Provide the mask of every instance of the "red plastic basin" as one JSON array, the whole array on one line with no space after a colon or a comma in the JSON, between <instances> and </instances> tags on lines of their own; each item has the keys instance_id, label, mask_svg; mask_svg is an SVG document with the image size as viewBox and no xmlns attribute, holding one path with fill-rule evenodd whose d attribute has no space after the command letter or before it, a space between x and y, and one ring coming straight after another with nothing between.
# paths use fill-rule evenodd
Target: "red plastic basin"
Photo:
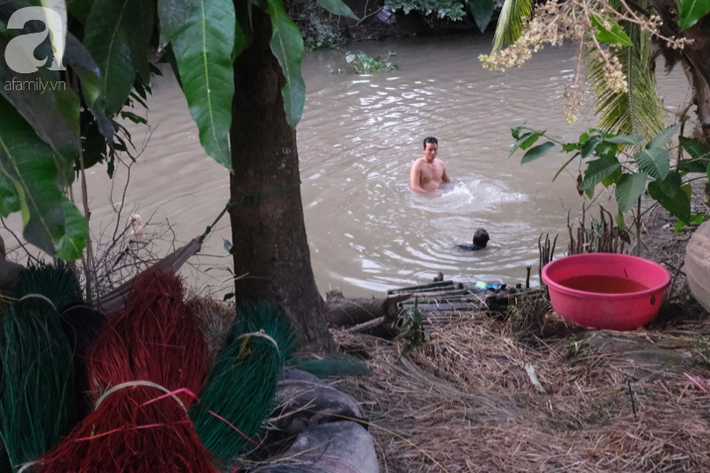
<instances>
[{"instance_id":1,"label":"red plastic basin","mask_svg":"<svg viewBox=\"0 0 710 473\"><path fill-rule=\"evenodd\" d=\"M547 264L542 270L542 279L548 286L552 305L557 314L566 319L587 327L622 331L635 329L653 320L657 314L661 304L664 291L670 283L670 274L665 268L654 262L634 256L605 253L592 253L565 257Z\"/></svg>"}]
</instances>

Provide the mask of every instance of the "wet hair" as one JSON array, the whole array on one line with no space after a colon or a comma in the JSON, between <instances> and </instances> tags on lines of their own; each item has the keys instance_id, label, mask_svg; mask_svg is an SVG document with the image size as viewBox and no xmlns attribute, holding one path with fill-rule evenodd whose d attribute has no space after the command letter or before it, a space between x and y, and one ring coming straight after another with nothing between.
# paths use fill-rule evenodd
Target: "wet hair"
<instances>
[{"instance_id":1,"label":"wet hair","mask_svg":"<svg viewBox=\"0 0 710 473\"><path fill-rule=\"evenodd\" d=\"M424 150L426 148L428 143L435 144L438 146L438 140L434 137L428 137L423 140L423 146Z\"/></svg>"},{"instance_id":2,"label":"wet hair","mask_svg":"<svg viewBox=\"0 0 710 473\"><path fill-rule=\"evenodd\" d=\"M490 238L488 233L484 228L480 228L475 231L473 239L473 245L474 249L478 249L485 248Z\"/></svg>"}]
</instances>

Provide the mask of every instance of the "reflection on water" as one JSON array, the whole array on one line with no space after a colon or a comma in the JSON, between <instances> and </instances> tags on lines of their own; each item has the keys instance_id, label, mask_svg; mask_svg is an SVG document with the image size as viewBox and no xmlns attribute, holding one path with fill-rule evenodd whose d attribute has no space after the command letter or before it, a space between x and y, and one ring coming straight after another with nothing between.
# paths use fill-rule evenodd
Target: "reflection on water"
<instances>
[{"instance_id":1,"label":"reflection on water","mask_svg":"<svg viewBox=\"0 0 710 473\"><path fill-rule=\"evenodd\" d=\"M563 48L541 50L523 68L502 74L482 70L477 55L489 52L491 40L460 37L349 45L372 56L395 50L398 71L370 75L328 74L328 68L345 67L343 51L314 52L305 57L303 64L308 93L304 115L298 129L304 209L314 271L321 292L339 286L347 296L370 295L394 287L427 282L440 270L449 280L524 282L526 265L538 262L537 240L541 233L560 234L558 249L566 246L568 208L577 216L582 202L573 187L579 169L572 167L552 184L551 179L566 157L552 154L530 165L519 166L520 152L508 159L512 141L509 128L526 121L534 128L546 129L572 141L595 121L592 116L584 117L572 128L562 118L564 86L574 72L574 50ZM124 202L127 210L153 216L153 222L168 219L182 242L201 234L228 201L228 175L200 149L197 132L174 78L156 78L147 117L152 127L150 136L143 127L128 125L138 144L150 139L131 175L131 183ZM432 198L410 192L408 184L411 163L422 154L422 139L428 135L439 138L439 158L445 161L454 182L444 187L442 197ZM103 169L91 169L89 191L92 196L92 230L97 236L113 217L113 207L109 201L110 183ZM226 218L204 247L203 268L229 265L222 239L231 239ZM688 86L681 72L659 79L661 93L670 108L687 102ZM488 229L491 239L487 248L476 253L456 249L455 244L469 240L479 226ZM127 175L121 167L113 201L121 201L121 186ZM224 271L214 270L207 274L223 280ZM197 287L210 279L200 275L194 283ZM604 198L601 202L612 211L614 206Z\"/></svg>"}]
</instances>

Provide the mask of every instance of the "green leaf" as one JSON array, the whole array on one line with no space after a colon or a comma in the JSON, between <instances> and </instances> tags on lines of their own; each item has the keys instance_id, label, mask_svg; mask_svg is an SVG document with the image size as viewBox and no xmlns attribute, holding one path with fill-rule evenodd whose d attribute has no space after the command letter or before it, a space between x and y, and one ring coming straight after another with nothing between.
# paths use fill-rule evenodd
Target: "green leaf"
<instances>
[{"instance_id":1,"label":"green leaf","mask_svg":"<svg viewBox=\"0 0 710 473\"><path fill-rule=\"evenodd\" d=\"M0 93L8 100L35 130L39 137L49 145L56 155L56 164L61 177L67 185L73 181L73 164L78 151L80 100L57 74L43 67L35 74L18 74L8 67L3 57L0 61L0 81L3 85L0 89ZM4 37L0 36L0 49L4 51L8 43Z\"/></svg>"},{"instance_id":2,"label":"green leaf","mask_svg":"<svg viewBox=\"0 0 710 473\"><path fill-rule=\"evenodd\" d=\"M545 132L544 129L543 131L533 132L527 132L519 136L510 153L509 157L513 155L515 151L519 148L525 150L534 144Z\"/></svg>"},{"instance_id":3,"label":"green leaf","mask_svg":"<svg viewBox=\"0 0 710 473\"><path fill-rule=\"evenodd\" d=\"M604 26L604 21L597 14L591 14L590 19L593 25L597 30L595 33L595 37L600 41L610 44L619 44L625 46L632 46L631 40L628 36L618 24L609 18L605 19L607 22L611 24L611 30L606 29Z\"/></svg>"},{"instance_id":4,"label":"green leaf","mask_svg":"<svg viewBox=\"0 0 710 473\"><path fill-rule=\"evenodd\" d=\"M638 199L643 193L646 187L646 183L648 179L648 175L642 171L637 173L629 174L623 174L616 185L616 198L619 210L620 213L624 214L635 205Z\"/></svg>"},{"instance_id":5,"label":"green leaf","mask_svg":"<svg viewBox=\"0 0 710 473\"><path fill-rule=\"evenodd\" d=\"M581 156L583 160L590 155L595 149L598 144L602 143L603 138L598 136L592 136L589 140L585 142L581 149Z\"/></svg>"},{"instance_id":6,"label":"green leaf","mask_svg":"<svg viewBox=\"0 0 710 473\"><path fill-rule=\"evenodd\" d=\"M81 23L85 25L89 15L91 8L92 4L92 0L67 0L67 4L68 12Z\"/></svg>"},{"instance_id":7,"label":"green leaf","mask_svg":"<svg viewBox=\"0 0 710 473\"><path fill-rule=\"evenodd\" d=\"M525 127L526 122L523 123L523 124L517 127L511 128L510 129L512 137L517 140L520 138L520 133ZM346 59L347 61L347 56Z\"/></svg>"},{"instance_id":8,"label":"green leaf","mask_svg":"<svg viewBox=\"0 0 710 473\"><path fill-rule=\"evenodd\" d=\"M694 159L710 159L710 149L703 143L695 138L691 138L680 136L679 139L679 143L690 156Z\"/></svg>"},{"instance_id":9,"label":"green leaf","mask_svg":"<svg viewBox=\"0 0 710 473\"><path fill-rule=\"evenodd\" d=\"M667 150L663 148L651 148L649 149L645 149L635 154L633 157L640 169L652 177L657 180L664 180L670 171L670 156Z\"/></svg>"},{"instance_id":10,"label":"green leaf","mask_svg":"<svg viewBox=\"0 0 710 473\"><path fill-rule=\"evenodd\" d=\"M0 171L0 214L4 219L12 213L21 211L21 203L15 186L11 179L3 172Z\"/></svg>"},{"instance_id":11,"label":"green leaf","mask_svg":"<svg viewBox=\"0 0 710 473\"><path fill-rule=\"evenodd\" d=\"M579 190L585 191L583 190L593 189L598 184L611 175L617 170L621 168L621 164L616 157L603 156L596 160L590 161L585 173L583 182L579 186Z\"/></svg>"},{"instance_id":12,"label":"green leaf","mask_svg":"<svg viewBox=\"0 0 710 473\"><path fill-rule=\"evenodd\" d=\"M710 0L677 0L679 12L678 17L678 24L681 31L691 27L710 11Z\"/></svg>"},{"instance_id":13,"label":"green leaf","mask_svg":"<svg viewBox=\"0 0 710 473\"><path fill-rule=\"evenodd\" d=\"M56 246L56 257L66 261L73 261L82 258L88 233L88 227L85 219L74 203L65 198L61 201L61 207L64 213L66 231Z\"/></svg>"},{"instance_id":14,"label":"green leaf","mask_svg":"<svg viewBox=\"0 0 710 473\"><path fill-rule=\"evenodd\" d=\"M231 171L232 169L228 138L232 120L231 110L234 91L234 75L231 59L235 45L235 27L236 23L234 7L231 0L199 0L199 7L183 26L175 28L175 35L171 40L179 71L184 93L187 99L191 115L197 124L201 143L206 152L221 165Z\"/></svg>"},{"instance_id":15,"label":"green leaf","mask_svg":"<svg viewBox=\"0 0 710 473\"><path fill-rule=\"evenodd\" d=\"M656 148L660 148L666 145L675 134L680 127L680 123L676 123L666 128L650 141L646 146L647 149Z\"/></svg>"},{"instance_id":16,"label":"green leaf","mask_svg":"<svg viewBox=\"0 0 710 473\"><path fill-rule=\"evenodd\" d=\"M672 198L666 195L658 182L650 182L648 188L649 195L673 215L686 223L690 222L691 217L690 202L689 196L684 192L677 192L675 196Z\"/></svg>"},{"instance_id":17,"label":"green leaf","mask_svg":"<svg viewBox=\"0 0 710 473\"><path fill-rule=\"evenodd\" d=\"M664 194L673 199L677 193L681 190L682 182L680 173L676 171L671 171L665 179L658 182Z\"/></svg>"},{"instance_id":18,"label":"green leaf","mask_svg":"<svg viewBox=\"0 0 710 473\"><path fill-rule=\"evenodd\" d=\"M709 181L710 179L710 165L709 163L706 169L706 174L707 174Z\"/></svg>"},{"instance_id":19,"label":"green leaf","mask_svg":"<svg viewBox=\"0 0 710 473\"><path fill-rule=\"evenodd\" d=\"M154 26L154 17L155 7L154 0L139 0L136 12L134 12L136 16L132 20L126 27L130 24L130 31L128 31L128 35L132 61L135 69L144 84L150 84L149 55L149 48Z\"/></svg>"},{"instance_id":20,"label":"green leaf","mask_svg":"<svg viewBox=\"0 0 710 473\"><path fill-rule=\"evenodd\" d=\"M158 15L160 23L160 42L163 46L168 43L176 37L191 24L189 21L196 11L201 8L201 4L199 0L158 0L157 9L158 7Z\"/></svg>"},{"instance_id":21,"label":"green leaf","mask_svg":"<svg viewBox=\"0 0 710 473\"><path fill-rule=\"evenodd\" d=\"M54 254L56 245L65 233L65 221L61 203L64 197L58 185L58 174L51 148L37 136L33 129L5 99L0 98L0 167L15 186L23 213L23 222L25 226L23 233L26 240L49 254Z\"/></svg>"},{"instance_id":22,"label":"green leaf","mask_svg":"<svg viewBox=\"0 0 710 473\"><path fill-rule=\"evenodd\" d=\"M582 149L579 143L566 143L562 145L562 151L567 152L569 152Z\"/></svg>"},{"instance_id":23,"label":"green leaf","mask_svg":"<svg viewBox=\"0 0 710 473\"><path fill-rule=\"evenodd\" d=\"M471 12L478 27L481 32L484 32L490 22L492 15L494 11L495 3L493 0L473 0L470 4Z\"/></svg>"},{"instance_id":24,"label":"green leaf","mask_svg":"<svg viewBox=\"0 0 710 473\"><path fill-rule=\"evenodd\" d=\"M605 141L616 144L629 145L635 146L636 145L643 141L644 137L641 135L636 134L632 135L620 135L609 138L605 138Z\"/></svg>"},{"instance_id":25,"label":"green leaf","mask_svg":"<svg viewBox=\"0 0 710 473\"><path fill-rule=\"evenodd\" d=\"M625 230L626 226L626 224L624 216L622 213L618 213L615 218L616 222L616 224L621 230Z\"/></svg>"},{"instance_id":26,"label":"green leaf","mask_svg":"<svg viewBox=\"0 0 710 473\"><path fill-rule=\"evenodd\" d=\"M105 100L105 111L107 116L113 116L122 108L132 89L135 77L135 70L131 54L131 34L140 34L136 27L141 23L134 20L141 13L140 0L95 0L88 18L85 30L84 44L99 66L102 74L101 90Z\"/></svg>"},{"instance_id":27,"label":"green leaf","mask_svg":"<svg viewBox=\"0 0 710 473\"><path fill-rule=\"evenodd\" d=\"M328 11L334 14L351 18L358 21L358 18L346 4L341 0L318 0L318 3Z\"/></svg>"},{"instance_id":28,"label":"green leaf","mask_svg":"<svg viewBox=\"0 0 710 473\"><path fill-rule=\"evenodd\" d=\"M544 156L550 152L556 145L552 142L549 141L534 147L528 150L523 156L521 160L521 164L525 164L540 158Z\"/></svg>"},{"instance_id":29,"label":"green leaf","mask_svg":"<svg viewBox=\"0 0 710 473\"><path fill-rule=\"evenodd\" d=\"M612 184L616 184L619 180L623 174L623 172L622 168L619 168L610 175L604 179L602 180L602 184L605 188L609 188Z\"/></svg>"},{"instance_id":30,"label":"green leaf","mask_svg":"<svg viewBox=\"0 0 710 473\"><path fill-rule=\"evenodd\" d=\"M271 49L279 62L287 82L282 91L287 121L291 127L295 129L302 115L306 92L305 83L301 74L301 63L304 51L303 42L299 29L288 16L285 11L281 0L268 0L268 12L271 18L272 28L272 39L270 43Z\"/></svg>"}]
</instances>

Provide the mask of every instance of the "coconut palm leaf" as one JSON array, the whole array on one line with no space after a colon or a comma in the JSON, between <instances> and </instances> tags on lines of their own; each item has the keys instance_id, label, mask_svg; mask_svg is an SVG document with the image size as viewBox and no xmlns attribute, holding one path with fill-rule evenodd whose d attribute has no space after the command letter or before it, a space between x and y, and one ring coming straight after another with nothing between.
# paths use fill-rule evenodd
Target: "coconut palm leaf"
<instances>
[{"instance_id":1,"label":"coconut palm leaf","mask_svg":"<svg viewBox=\"0 0 710 473\"><path fill-rule=\"evenodd\" d=\"M515 42L521 35L523 26L532 13L532 0L505 0L498 21L494 38L493 53L498 52L506 46Z\"/></svg>"},{"instance_id":2,"label":"coconut palm leaf","mask_svg":"<svg viewBox=\"0 0 710 473\"><path fill-rule=\"evenodd\" d=\"M664 110L656 91L655 77L649 66L650 46L648 34L635 25L623 25L632 42L632 46L614 48L610 53L619 59L628 84L627 90L620 93L612 92L604 79L605 61L597 55L588 55L586 59L587 73L587 83L594 89L596 112L599 116L599 127L608 132L627 135L638 134L647 138L657 135L664 127L663 121Z\"/></svg>"}]
</instances>

